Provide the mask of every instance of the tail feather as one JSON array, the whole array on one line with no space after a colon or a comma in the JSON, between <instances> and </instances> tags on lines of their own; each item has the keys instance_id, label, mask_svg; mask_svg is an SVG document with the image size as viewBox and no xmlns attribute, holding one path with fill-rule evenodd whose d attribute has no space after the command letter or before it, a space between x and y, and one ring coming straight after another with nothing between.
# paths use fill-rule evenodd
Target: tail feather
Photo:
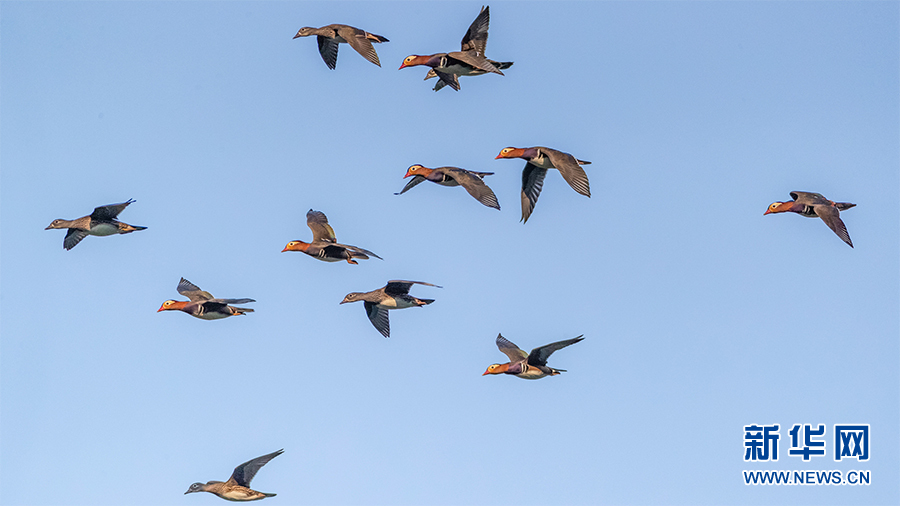
<instances>
[{"instance_id":1,"label":"tail feather","mask_svg":"<svg viewBox=\"0 0 900 506\"><path fill-rule=\"evenodd\" d=\"M242 315L249 312L254 312L254 309L248 308L243 308L231 306L234 311L235 311L235 315Z\"/></svg>"},{"instance_id":2,"label":"tail feather","mask_svg":"<svg viewBox=\"0 0 900 506\"><path fill-rule=\"evenodd\" d=\"M856 206L856 204L850 203L837 202L836 204L835 202L835 207L837 207L837 209L841 211L849 209Z\"/></svg>"},{"instance_id":3,"label":"tail feather","mask_svg":"<svg viewBox=\"0 0 900 506\"><path fill-rule=\"evenodd\" d=\"M373 42L378 43L389 42L389 40L388 39L384 37L379 35L373 34L367 32L366 34L366 38Z\"/></svg>"},{"instance_id":4,"label":"tail feather","mask_svg":"<svg viewBox=\"0 0 900 506\"><path fill-rule=\"evenodd\" d=\"M432 299L418 299L417 297L416 301L422 305L427 305L432 303L436 300Z\"/></svg>"}]
</instances>

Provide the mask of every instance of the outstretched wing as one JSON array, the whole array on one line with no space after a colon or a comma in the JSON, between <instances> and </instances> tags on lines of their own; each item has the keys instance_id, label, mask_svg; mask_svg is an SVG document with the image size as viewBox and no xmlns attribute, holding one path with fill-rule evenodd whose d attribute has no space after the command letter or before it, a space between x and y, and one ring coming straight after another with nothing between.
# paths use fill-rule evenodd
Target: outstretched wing
<instances>
[{"instance_id":1,"label":"outstretched wing","mask_svg":"<svg viewBox=\"0 0 900 506\"><path fill-rule=\"evenodd\" d=\"M528 162L527 162L522 174L522 190L521 194L522 212L522 221L526 223L531 214L542 189L544 179L548 171Z\"/></svg>"},{"instance_id":2,"label":"outstretched wing","mask_svg":"<svg viewBox=\"0 0 900 506\"><path fill-rule=\"evenodd\" d=\"M832 203L822 195L818 193L811 192L791 191L790 195L792 199L806 205L827 204Z\"/></svg>"},{"instance_id":3,"label":"outstretched wing","mask_svg":"<svg viewBox=\"0 0 900 506\"><path fill-rule=\"evenodd\" d=\"M445 173L456 181L461 186L467 190L469 194L484 205L500 210L500 207L497 198L493 191L483 182L482 177L471 172L460 169L445 169Z\"/></svg>"},{"instance_id":4,"label":"outstretched wing","mask_svg":"<svg viewBox=\"0 0 900 506\"><path fill-rule=\"evenodd\" d=\"M366 59L372 63L380 67L380 62L377 54L371 42L366 36L366 32L358 29L353 29L355 33L349 33L345 37L343 33L341 36L345 38L350 46Z\"/></svg>"},{"instance_id":5,"label":"outstretched wing","mask_svg":"<svg viewBox=\"0 0 900 506\"><path fill-rule=\"evenodd\" d=\"M284 449L259 457L258 457L240 465L235 468L232 475L229 480L241 486L249 488L250 483L261 467L277 456L283 453Z\"/></svg>"},{"instance_id":6,"label":"outstretched wing","mask_svg":"<svg viewBox=\"0 0 900 506\"><path fill-rule=\"evenodd\" d=\"M310 209L307 214L307 223L313 234L313 242L319 241L330 242L335 242L336 239L334 231L328 223L327 218L323 212Z\"/></svg>"},{"instance_id":7,"label":"outstretched wing","mask_svg":"<svg viewBox=\"0 0 900 506\"><path fill-rule=\"evenodd\" d=\"M835 207L829 204L812 206L816 214L846 243L851 247L853 247L853 245L845 225L840 218L839 210Z\"/></svg>"},{"instance_id":8,"label":"outstretched wing","mask_svg":"<svg viewBox=\"0 0 900 506\"><path fill-rule=\"evenodd\" d=\"M485 55L489 24L489 7L482 7L479 14L471 24L461 42L461 51L476 50L480 55Z\"/></svg>"},{"instance_id":9,"label":"outstretched wing","mask_svg":"<svg viewBox=\"0 0 900 506\"><path fill-rule=\"evenodd\" d=\"M522 350L513 343L502 336L502 334L498 334L496 341L496 343L500 351L504 353L509 359L511 364L522 362L528 359L528 354L523 350Z\"/></svg>"},{"instance_id":10,"label":"outstretched wing","mask_svg":"<svg viewBox=\"0 0 900 506\"><path fill-rule=\"evenodd\" d=\"M536 366L545 366L548 358L553 353L558 350L578 342L584 339L582 336L578 336L578 337L571 339L553 343L533 349L528 356L528 364Z\"/></svg>"},{"instance_id":11,"label":"outstretched wing","mask_svg":"<svg viewBox=\"0 0 900 506\"><path fill-rule=\"evenodd\" d=\"M501 71L492 64L491 61L475 51L469 51L455 52L449 53L447 57L458 60L471 66L478 69L499 74L504 75Z\"/></svg>"},{"instance_id":12,"label":"outstretched wing","mask_svg":"<svg viewBox=\"0 0 900 506\"><path fill-rule=\"evenodd\" d=\"M555 168L558 169L562 176L573 189L580 194L590 197L590 191L588 177L576 158L570 154L548 148L539 148L541 152L548 157Z\"/></svg>"},{"instance_id":13,"label":"outstretched wing","mask_svg":"<svg viewBox=\"0 0 900 506\"><path fill-rule=\"evenodd\" d=\"M412 178L404 187L399 193L395 193L395 195L399 195L404 193L425 180L426 179L422 176L417 175Z\"/></svg>"},{"instance_id":14,"label":"outstretched wing","mask_svg":"<svg viewBox=\"0 0 900 506\"><path fill-rule=\"evenodd\" d=\"M70 228L67 233L64 239L64 249L69 250L73 248L83 239L89 234L86 230L80 229Z\"/></svg>"},{"instance_id":15,"label":"outstretched wing","mask_svg":"<svg viewBox=\"0 0 900 506\"><path fill-rule=\"evenodd\" d=\"M328 67L333 70L336 68L336 63L338 52L338 46L340 45L331 38L318 35L317 38L318 46L320 54Z\"/></svg>"},{"instance_id":16,"label":"outstretched wing","mask_svg":"<svg viewBox=\"0 0 900 506\"><path fill-rule=\"evenodd\" d=\"M441 286L425 282L400 280L390 280L384 288L385 293L392 296L407 295L412 285L417 284L441 288Z\"/></svg>"},{"instance_id":17,"label":"outstretched wing","mask_svg":"<svg viewBox=\"0 0 900 506\"><path fill-rule=\"evenodd\" d=\"M434 86L434 91L438 91L444 87L449 85L452 88L457 91L459 91L460 87L457 76L456 74L450 74L435 70L435 74L439 77L439 82Z\"/></svg>"},{"instance_id":18,"label":"outstretched wing","mask_svg":"<svg viewBox=\"0 0 900 506\"><path fill-rule=\"evenodd\" d=\"M90 218L97 220L113 220L129 205L136 200L130 199L123 203L96 207L92 213Z\"/></svg>"},{"instance_id":19,"label":"outstretched wing","mask_svg":"<svg viewBox=\"0 0 900 506\"><path fill-rule=\"evenodd\" d=\"M192 301L201 301L212 300L213 296L208 292L201 290L199 287L182 277L177 287L178 293L189 298Z\"/></svg>"},{"instance_id":20,"label":"outstretched wing","mask_svg":"<svg viewBox=\"0 0 900 506\"><path fill-rule=\"evenodd\" d=\"M376 303L365 301L364 304L368 317L375 328L385 337L390 337L390 328L388 310L378 307Z\"/></svg>"}]
</instances>

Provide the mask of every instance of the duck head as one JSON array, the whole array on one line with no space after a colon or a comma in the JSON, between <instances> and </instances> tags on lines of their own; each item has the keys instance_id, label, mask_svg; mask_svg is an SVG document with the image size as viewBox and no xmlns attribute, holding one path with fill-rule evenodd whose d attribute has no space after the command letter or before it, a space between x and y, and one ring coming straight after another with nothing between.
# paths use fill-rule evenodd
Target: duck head
<instances>
[{"instance_id":1,"label":"duck head","mask_svg":"<svg viewBox=\"0 0 900 506\"><path fill-rule=\"evenodd\" d=\"M359 297L362 294L358 292L353 292L346 295L340 304L342 304L350 302L355 302L361 300Z\"/></svg>"},{"instance_id":2,"label":"duck head","mask_svg":"<svg viewBox=\"0 0 900 506\"><path fill-rule=\"evenodd\" d=\"M49 226L44 229L47 230L56 229L69 228L65 225L68 224L68 221L60 219L55 219L57 220L53 220Z\"/></svg>"},{"instance_id":3,"label":"duck head","mask_svg":"<svg viewBox=\"0 0 900 506\"><path fill-rule=\"evenodd\" d=\"M433 170L418 164L416 164L409 167L405 176L403 177L406 178L417 175L424 176L428 176Z\"/></svg>"},{"instance_id":4,"label":"duck head","mask_svg":"<svg viewBox=\"0 0 900 506\"><path fill-rule=\"evenodd\" d=\"M304 37L312 35L313 33L314 28L310 27L302 27L293 38L294 39L301 37Z\"/></svg>"},{"instance_id":5,"label":"duck head","mask_svg":"<svg viewBox=\"0 0 900 506\"><path fill-rule=\"evenodd\" d=\"M185 493L184 492L185 495L191 493L200 492L204 491L205 484L201 483L197 482L199 483L193 483Z\"/></svg>"},{"instance_id":6,"label":"duck head","mask_svg":"<svg viewBox=\"0 0 900 506\"><path fill-rule=\"evenodd\" d=\"M306 252L310 244L302 241L290 241L281 252L290 251L295 251Z\"/></svg>"},{"instance_id":7,"label":"duck head","mask_svg":"<svg viewBox=\"0 0 900 506\"><path fill-rule=\"evenodd\" d=\"M765 215L772 213L777 213L789 211L791 210L791 206L788 204L792 204L792 202L788 203L789 202L774 202L769 206L764 214Z\"/></svg>"},{"instance_id":8,"label":"duck head","mask_svg":"<svg viewBox=\"0 0 900 506\"><path fill-rule=\"evenodd\" d=\"M426 64L430 58L430 56L412 55L406 57L401 65L398 70L408 67L422 65Z\"/></svg>"},{"instance_id":9,"label":"duck head","mask_svg":"<svg viewBox=\"0 0 900 506\"><path fill-rule=\"evenodd\" d=\"M507 147L502 149L495 159L508 158L517 158L522 157L525 153L525 149L511 147Z\"/></svg>"},{"instance_id":10,"label":"duck head","mask_svg":"<svg viewBox=\"0 0 900 506\"><path fill-rule=\"evenodd\" d=\"M509 362L504 364L494 364L490 365L487 369L482 375L482 376L490 374L494 375L503 373L507 372L509 366Z\"/></svg>"},{"instance_id":11,"label":"duck head","mask_svg":"<svg viewBox=\"0 0 900 506\"><path fill-rule=\"evenodd\" d=\"M158 312L170 310L181 310L187 305L188 301L184 301L166 300L157 311Z\"/></svg>"}]
</instances>

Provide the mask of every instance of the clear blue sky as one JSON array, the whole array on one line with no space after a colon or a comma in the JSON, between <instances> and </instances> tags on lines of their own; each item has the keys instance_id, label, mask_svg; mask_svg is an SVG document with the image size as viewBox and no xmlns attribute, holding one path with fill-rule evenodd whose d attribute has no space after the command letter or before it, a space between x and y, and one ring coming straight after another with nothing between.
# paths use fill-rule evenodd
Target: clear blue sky
<instances>
[{"instance_id":1,"label":"clear blue sky","mask_svg":"<svg viewBox=\"0 0 900 506\"><path fill-rule=\"evenodd\" d=\"M226 480L236 464L284 447L285 453L260 470L253 488L279 494L265 504L377 505L896 504L900 501L900 235L898 2L492 2L488 57L516 63L502 76L463 77L461 91L432 92L423 67L397 70L405 56L455 50L482 3L4 2L0 6L0 256L0 504L223 505L212 494L181 495L195 481ZM503 146L552 146L586 160L593 196L581 197L552 171L529 223L520 225L519 185L524 161L493 160ZM807 462L788 456L788 428L793 424L871 424L871 460L834 462L830 436L827 456ZM382 339L359 304L338 305L346 292L376 289L390 279L423 280L445 288L414 287L413 294L438 300L428 307L391 312L392 338ZM584 334L586 340L553 355L549 364L570 372L535 382L481 374L490 363L505 361L493 342L498 332L525 349ZM310 207L326 213L339 239L382 255L359 265L329 264L281 250L289 240L310 238L304 215ZM253 297L255 314L213 322L157 311L183 276L219 297ZM336 71L327 70L311 38L291 40L300 26L351 24L391 39L377 46L381 69L341 44ZM62 250L64 232L43 230L53 219L78 217L129 198L137 199L119 218L149 229L124 236L87 238L72 251ZM398 197L408 165L486 170L503 211L483 207L461 189L424 184ZM842 214L856 248L849 248L819 220L762 213L793 190L812 191L859 205ZM872 470L870 487L748 487L741 482L742 469ZM743 425L779 422L781 459L773 463L744 463Z\"/></svg>"}]
</instances>

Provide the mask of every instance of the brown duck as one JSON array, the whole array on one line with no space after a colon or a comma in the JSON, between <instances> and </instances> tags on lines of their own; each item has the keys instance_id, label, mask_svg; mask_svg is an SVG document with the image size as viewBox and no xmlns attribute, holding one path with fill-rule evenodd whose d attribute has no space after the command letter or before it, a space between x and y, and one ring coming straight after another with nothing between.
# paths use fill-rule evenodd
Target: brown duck
<instances>
[{"instance_id":1,"label":"brown duck","mask_svg":"<svg viewBox=\"0 0 900 506\"><path fill-rule=\"evenodd\" d=\"M182 277L177 287L177 291L182 295L188 297L189 301L166 300L156 312L174 310L179 310L197 318L208 320L214 320L242 314L255 311L249 308L242 308L229 305L253 302L256 301L248 298L234 299L216 299L208 292L202 290L197 286Z\"/></svg>"},{"instance_id":2,"label":"brown duck","mask_svg":"<svg viewBox=\"0 0 900 506\"><path fill-rule=\"evenodd\" d=\"M509 158L521 158L527 161L522 174L522 191L521 195L522 209L522 221L526 223L531 214L542 189L544 179L549 169L557 169L569 185L579 194L590 197L589 179L580 165L586 165L592 162L580 160L568 153L545 147L537 146L526 148L506 147L494 159Z\"/></svg>"},{"instance_id":3,"label":"brown duck","mask_svg":"<svg viewBox=\"0 0 900 506\"><path fill-rule=\"evenodd\" d=\"M785 202L775 202L770 205L764 215L772 213L791 212L807 217L820 217L833 232L852 248L853 245L845 225L840 217L840 211L846 210L856 206L856 204L841 202L835 202L827 199L819 193L794 191L789 193L793 201Z\"/></svg>"},{"instance_id":4,"label":"brown duck","mask_svg":"<svg viewBox=\"0 0 900 506\"><path fill-rule=\"evenodd\" d=\"M95 208L91 214L74 220L55 219L45 230L56 229L68 229L64 242L64 248L69 251L88 235L105 236L130 233L139 230L144 230L148 227L134 226L116 220L117 216L129 205L135 201L131 199L124 203L107 205Z\"/></svg>"},{"instance_id":5,"label":"brown duck","mask_svg":"<svg viewBox=\"0 0 900 506\"><path fill-rule=\"evenodd\" d=\"M350 26L341 24L331 24L320 28L306 27L301 28L293 38L304 37L316 35L320 54L328 67L334 71L336 67L339 43L347 43L362 56L372 63L380 67L380 61L372 43L390 42L387 38Z\"/></svg>"},{"instance_id":6,"label":"brown duck","mask_svg":"<svg viewBox=\"0 0 900 506\"><path fill-rule=\"evenodd\" d=\"M500 206L494 193L483 181L483 177L495 174L491 172L476 172L449 166L431 169L417 164L409 167L404 178L413 177L401 191L394 194L399 196L425 180L431 181L443 186L462 186L473 197L484 205L500 210Z\"/></svg>"},{"instance_id":7,"label":"brown duck","mask_svg":"<svg viewBox=\"0 0 900 506\"><path fill-rule=\"evenodd\" d=\"M206 492L212 493L223 499L234 501L252 501L274 496L277 494L259 492L249 488L250 483L261 467L277 456L283 453L283 449L248 461L236 467L228 481L224 482L216 481L210 481L204 484L199 482L192 484L185 493Z\"/></svg>"},{"instance_id":8,"label":"brown duck","mask_svg":"<svg viewBox=\"0 0 900 506\"><path fill-rule=\"evenodd\" d=\"M368 250L354 246L337 243L334 231L328 223L327 218L324 213L310 209L307 214L307 224L313 234L313 239L311 243L298 240L289 242L281 252L298 251L320 260L328 262L346 261L351 264L359 264L354 259L367 259L371 256L380 259L378 255Z\"/></svg>"}]
</instances>

